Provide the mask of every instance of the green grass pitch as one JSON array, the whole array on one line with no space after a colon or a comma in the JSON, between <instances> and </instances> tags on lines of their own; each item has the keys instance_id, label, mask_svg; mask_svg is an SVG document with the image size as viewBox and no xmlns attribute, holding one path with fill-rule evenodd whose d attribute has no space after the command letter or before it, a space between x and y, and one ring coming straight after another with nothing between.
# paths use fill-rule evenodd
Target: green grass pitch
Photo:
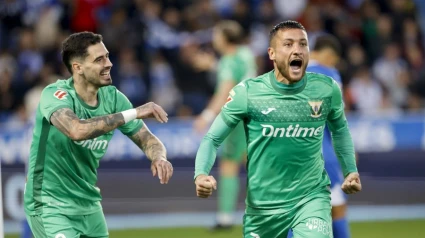
<instances>
[{"instance_id":1,"label":"green grass pitch","mask_svg":"<svg viewBox=\"0 0 425 238\"><path fill-rule=\"evenodd\" d=\"M403 237L416 238L425 238L425 220L405 220L403 221L393 221L371 222L355 222L351 223L352 238L399 238ZM119 231L110 231L110 238L179 238L232 238L236 237L238 238L242 237L241 232L241 227L236 227L230 232L225 232L211 233L205 228L172 228L150 229L125 230ZM18 235L6 235L5 238L18 238Z\"/></svg>"}]
</instances>

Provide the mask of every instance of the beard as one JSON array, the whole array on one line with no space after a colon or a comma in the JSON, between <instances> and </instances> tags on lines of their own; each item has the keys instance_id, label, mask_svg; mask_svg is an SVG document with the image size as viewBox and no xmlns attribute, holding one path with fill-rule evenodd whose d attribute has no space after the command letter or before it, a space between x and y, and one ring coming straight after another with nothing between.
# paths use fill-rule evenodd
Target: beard
<instances>
[{"instance_id":1,"label":"beard","mask_svg":"<svg viewBox=\"0 0 425 238\"><path fill-rule=\"evenodd\" d=\"M276 62L276 65L279 72L284 78L288 80L290 84L298 82L304 77L306 70L307 64L303 64L301 67L301 71L302 73L301 77L298 78L298 76L295 78L291 77L290 74L290 68L289 63L280 63Z\"/></svg>"},{"instance_id":2,"label":"beard","mask_svg":"<svg viewBox=\"0 0 425 238\"><path fill-rule=\"evenodd\" d=\"M112 79L110 75L108 79L104 79L102 78L103 76L99 74L97 75L89 75L83 74L83 76L85 80L86 83L89 84L93 85L98 88L111 85L112 83Z\"/></svg>"}]
</instances>

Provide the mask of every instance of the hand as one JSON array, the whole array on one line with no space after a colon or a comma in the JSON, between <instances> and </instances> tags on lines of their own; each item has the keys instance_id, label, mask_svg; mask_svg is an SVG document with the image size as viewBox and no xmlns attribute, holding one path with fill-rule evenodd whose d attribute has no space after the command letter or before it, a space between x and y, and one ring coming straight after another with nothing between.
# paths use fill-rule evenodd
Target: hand
<instances>
[{"instance_id":1,"label":"hand","mask_svg":"<svg viewBox=\"0 0 425 238\"><path fill-rule=\"evenodd\" d=\"M151 169L153 176L156 176L157 174L161 184L167 184L169 180L172 176L173 172L173 168L171 163L164 158L157 158L159 159L154 159L151 164Z\"/></svg>"},{"instance_id":2,"label":"hand","mask_svg":"<svg viewBox=\"0 0 425 238\"><path fill-rule=\"evenodd\" d=\"M156 120L162 123L166 123L168 120L168 115L162 108L162 107L152 102L150 102L136 108L137 114L137 118L139 119L152 118L156 118Z\"/></svg>"},{"instance_id":3,"label":"hand","mask_svg":"<svg viewBox=\"0 0 425 238\"><path fill-rule=\"evenodd\" d=\"M359 175L359 173L355 172L349 174L348 175L345 179L341 187L342 190L347 194L353 194L358 192L361 191L362 187Z\"/></svg>"},{"instance_id":4,"label":"hand","mask_svg":"<svg viewBox=\"0 0 425 238\"><path fill-rule=\"evenodd\" d=\"M209 124L203 117L199 116L194 120L193 126L196 132L201 134L205 132Z\"/></svg>"},{"instance_id":5,"label":"hand","mask_svg":"<svg viewBox=\"0 0 425 238\"><path fill-rule=\"evenodd\" d=\"M197 176L195 180L196 188L196 192L198 197L203 198L207 198L212 195L212 191L217 189L217 183L214 177L202 174L202 175Z\"/></svg>"}]
</instances>

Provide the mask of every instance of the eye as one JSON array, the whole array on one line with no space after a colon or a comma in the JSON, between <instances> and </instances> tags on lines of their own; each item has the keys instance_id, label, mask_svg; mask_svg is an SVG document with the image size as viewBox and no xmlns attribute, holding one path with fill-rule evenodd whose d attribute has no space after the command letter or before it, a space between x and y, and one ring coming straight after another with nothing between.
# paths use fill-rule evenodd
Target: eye
<instances>
[{"instance_id":1,"label":"eye","mask_svg":"<svg viewBox=\"0 0 425 238\"><path fill-rule=\"evenodd\" d=\"M287 47L292 46L292 43L284 43L283 46Z\"/></svg>"},{"instance_id":2,"label":"eye","mask_svg":"<svg viewBox=\"0 0 425 238\"><path fill-rule=\"evenodd\" d=\"M307 46L307 43L305 42L300 43L301 46Z\"/></svg>"}]
</instances>

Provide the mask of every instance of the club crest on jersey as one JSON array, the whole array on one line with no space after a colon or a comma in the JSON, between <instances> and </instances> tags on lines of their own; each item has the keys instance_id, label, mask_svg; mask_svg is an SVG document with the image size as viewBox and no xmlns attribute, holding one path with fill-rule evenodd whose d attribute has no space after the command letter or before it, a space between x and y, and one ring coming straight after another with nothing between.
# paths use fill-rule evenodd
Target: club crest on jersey
<instances>
[{"instance_id":1,"label":"club crest on jersey","mask_svg":"<svg viewBox=\"0 0 425 238\"><path fill-rule=\"evenodd\" d=\"M311 108L311 114L310 116L314 118L319 118L322 114L322 110L321 106L323 101L308 101L309 104Z\"/></svg>"},{"instance_id":2,"label":"club crest on jersey","mask_svg":"<svg viewBox=\"0 0 425 238\"><path fill-rule=\"evenodd\" d=\"M55 97L60 100L66 99L66 97L68 94L66 91L62 90L58 90L54 93L54 97Z\"/></svg>"}]
</instances>

